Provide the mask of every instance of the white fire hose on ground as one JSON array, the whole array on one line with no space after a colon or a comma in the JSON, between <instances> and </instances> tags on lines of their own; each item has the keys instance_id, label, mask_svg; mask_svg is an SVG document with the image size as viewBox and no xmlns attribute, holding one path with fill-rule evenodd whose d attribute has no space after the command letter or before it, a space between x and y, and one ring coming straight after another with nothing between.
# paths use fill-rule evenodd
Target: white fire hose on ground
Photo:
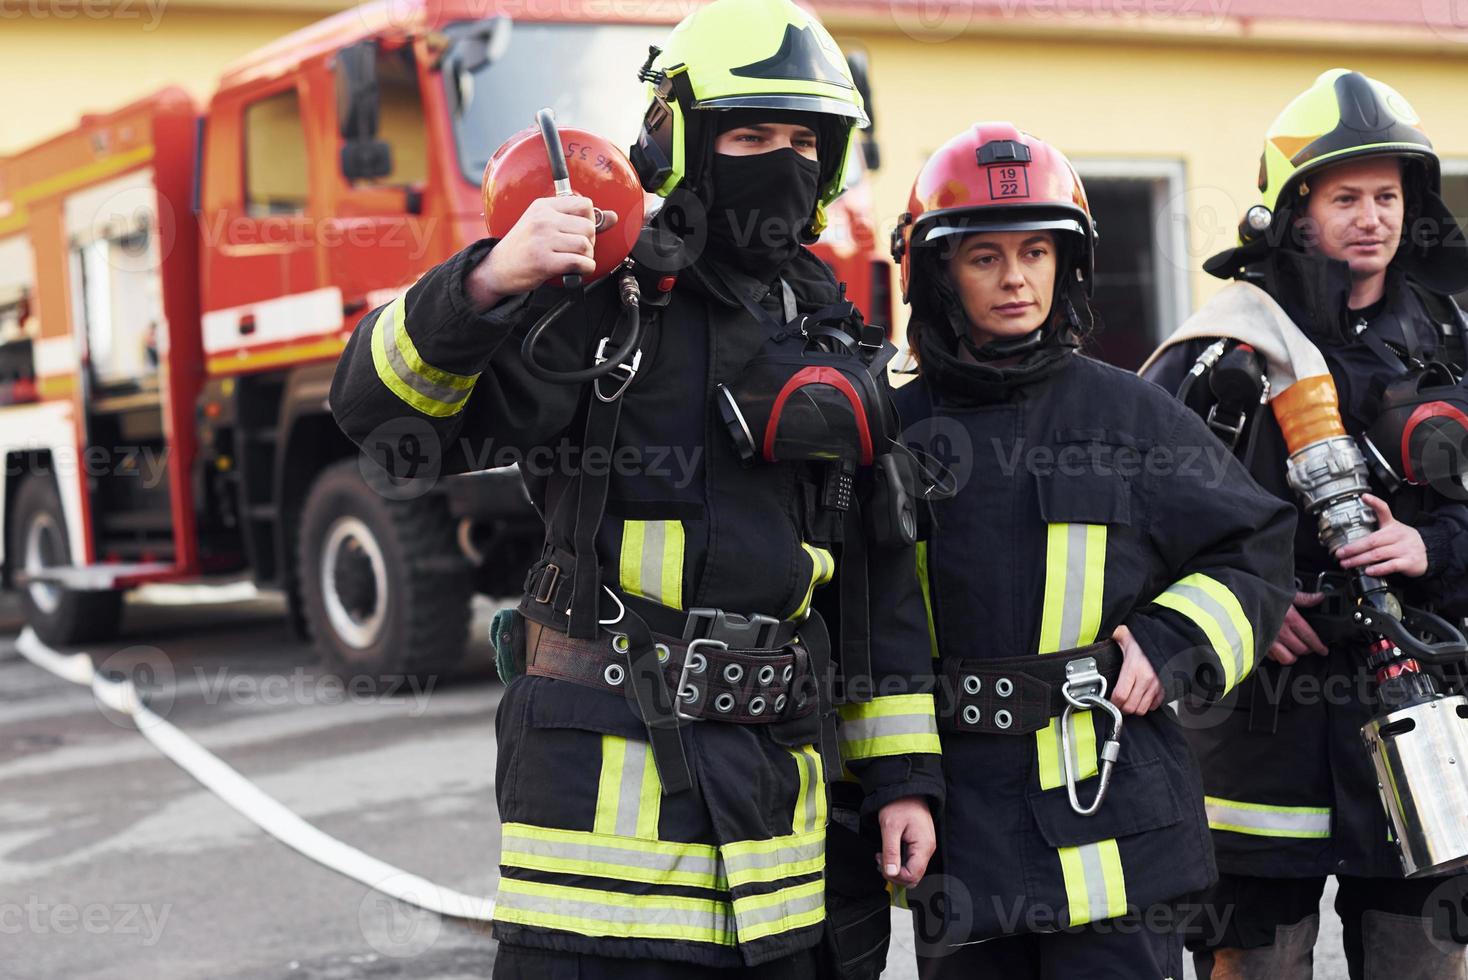
<instances>
[{"instance_id":1,"label":"white fire hose on ground","mask_svg":"<svg viewBox=\"0 0 1468 980\"><path fill-rule=\"evenodd\" d=\"M47 646L27 627L18 638L15 648L32 663L65 680L90 688L99 703L130 718L141 734L161 752L237 812L286 845L322 865L404 903L448 917L488 922L493 920L494 901L490 898L471 896L434 883L386 863L332 837L304 820L170 723L144 706L131 680L111 680L96 671L91 657L87 653L61 654Z\"/></svg>"}]
</instances>

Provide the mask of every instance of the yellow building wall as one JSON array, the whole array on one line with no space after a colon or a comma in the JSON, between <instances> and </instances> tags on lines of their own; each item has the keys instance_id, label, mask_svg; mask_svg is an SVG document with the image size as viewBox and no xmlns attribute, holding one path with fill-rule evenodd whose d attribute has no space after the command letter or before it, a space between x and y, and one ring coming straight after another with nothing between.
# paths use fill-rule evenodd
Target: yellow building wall
<instances>
[{"instance_id":1,"label":"yellow building wall","mask_svg":"<svg viewBox=\"0 0 1468 980\"><path fill-rule=\"evenodd\" d=\"M154 0L153 10L141 1L118 9L138 16L86 17L78 6L75 17L29 16L0 18L0 155L16 151L74 126L81 113L115 109L170 84L180 84L202 102L212 94L221 70L231 62L277 38L321 18L320 13L247 12L180 8Z\"/></svg>"},{"instance_id":2,"label":"yellow building wall","mask_svg":"<svg viewBox=\"0 0 1468 980\"><path fill-rule=\"evenodd\" d=\"M1468 161L1468 115L1461 106L1468 85L1468 49L1371 54L1365 32L1334 46L1268 42L1251 46L1172 38L1132 41L1121 35L970 33L935 43L901 31L837 26L838 40L866 48L871 58L883 167L874 177L879 233L884 238L905 206L911 181L925 157L946 138L977 119L1006 119L1058 145L1076 160L1170 160L1185 166L1187 262L1195 306L1218 286L1197 268L1202 259L1231 243L1241 212L1253 201L1262 132L1284 103L1326 68L1347 65L1394 84L1415 105L1443 156ZM150 5L138 0L134 18L24 17L0 20L0 92L7 94L0 118L0 154L14 151L73 125L80 112L113 108L167 84L180 83L202 101L211 93L220 71L233 60L296 28L312 23L346 0L301 0L285 11L261 0L198 0Z\"/></svg>"},{"instance_id":3,"label":"yellow building wall","mask_svg":"<svg viewBox=\"0 0 1468 980\"><path fill-rule=\"evenodd\" d=\"M1201 260L1233 243L1243 211L1258 200L1256 184L1263 134L1275 115L1323 70L1339 66L1354 68L1395 86L1413 104L1442 155L1468 161L1468 113L1462 109L1468 86L1468 50L1459 56L1432 54L1372 55L1363 44L1350 49L1212 46L1184 43L1117 43L1115 38L1091 40L969 36L928 44L901 33L845 32L839 40L862 45L870 54L883 167L873 178L879 231L885 237L906 205L911 183L923 161L942 142L976 120L1006 120L1057 145L1075 160L1180 160L1185 167L1187 252L1195 307L1222 284L1200 271Z\"/></svg>"}]
</instances>

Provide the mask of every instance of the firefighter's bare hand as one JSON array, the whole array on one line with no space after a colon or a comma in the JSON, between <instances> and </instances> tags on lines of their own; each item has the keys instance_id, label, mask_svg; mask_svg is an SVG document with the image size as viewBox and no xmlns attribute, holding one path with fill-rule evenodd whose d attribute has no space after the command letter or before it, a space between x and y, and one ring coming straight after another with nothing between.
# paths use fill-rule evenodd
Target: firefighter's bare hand
<instances>
[{"instance_id":1,"label":"firefighter's bare hand","mask_svg":"<svg viewBox=\"0 0 1468 980\"><path fill-rule=\"evenodd\" d=\"M1378 577L1390 574L1399 574L1414 578L1424 575L1428 567L1426 547L1418 530L1395 519L1387 503L1374 495L1366 494L1361 498L1375 511L1378 521L1378 529L1366 537L1341 548L1334 554L1344 569L1364 567L1365 574Z\"/></svg>"},{"instance_id":2,"label":"firefighter's bare hand","mask_svg":"<svg viewBox=\"0 0 1468 980\"><path fill-rule=\"evenodd\" d=\"M1295 663L1300 657L1311 654L1325 655L1329 650L1298 610L1302 608L1312 608L1324 600L1324 593L1297 592L1293 603L1287 612L1279 634L1268 650L1268 656L1280 664L1287 665Z\"/></svg>"},{"instance_id":3,"label":"firefighter's bare hand","mask_svg":"<svg viewBox=\"0 0 1468 980\"><path fill-rule=\"evenodd\" d=\"M936 837L934 825L927 803L922 797L913 796L898 799L888 803L879 810L878 821L882 839L882 851L876 858L884 878L896 885L909 888L915 886L924 876L929 862L936 849Z\"/></svg>"},{"instance_id":4,"label":"firefighter's bare hand","mask_svg":"<svg viewBox=\"0 0 1468 980\"><path fill-rule=\"evenodd\" d=\"M596 234L616 226L617 216L613 211L596 211L588 197L543 197L534 201L510 230L466 280L466 292L477 308L486 309L505 297L529 292L548 280L568 274L588 275L596 268L593 257Z\"/></svg>"},{"instance_id":5,"label":"firefighter's bare hand","mask_svg":"<svg viewBox=\"0 0 1468 980\"><path fill-rule=\"evenodd\" d=\"M1155 710L1163 704L1163 688L1154 668L1131 632L1125 625L1119 625L1111 636L1120 645L1123 655L1122 664L1115 687L1111 693L1110 700L1119 707L1124 714L1141 715Z\"/></svg>"}]
</instances>

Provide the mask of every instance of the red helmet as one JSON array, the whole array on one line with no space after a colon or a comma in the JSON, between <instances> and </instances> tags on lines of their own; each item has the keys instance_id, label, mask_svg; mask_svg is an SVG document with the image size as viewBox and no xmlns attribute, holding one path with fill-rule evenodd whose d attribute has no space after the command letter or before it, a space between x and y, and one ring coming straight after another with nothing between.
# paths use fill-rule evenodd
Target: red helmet
<instances>
[{"instance_id":1,"label":"red helmet","mask_svg":"<svg viewBox=\"0 0 1468 980\"><path fill-rule=\"evenodd\" d=\"M892 255L900 266L903 297L906 302L912 290L912 249L929 246L947 236L975 231L1017 231L1047 229L1072 233L1082 248L1076 267L1089 295L1093 277L1095 229L1082 183L1068 159L1051 145L1022 132L1006 121L976 124L949 140L930 157L919 173L912 188L908 211L901 216L892 236Z\"/></svg>"},{"instance_id":2,"label":"red helmet","mask_svg":"<svg viewBox=\"0 0 1468 980\"><path fill-rule=\"evenodd\" d=\"M630 254L643 224L645 195L641 183L625 154L607 139L581 129L563 128L558 131L569 171L571 188L576 194L589 198L597 209L615 212L618 224L606 233L597 235L594 253L595 271L586 278L588 282L607 275ZM556 195L545 144L539 128L531 127L512 136L495 151L486 168L483 183L484 218L489 237L503 238L536 199Z\"/></svg>"}]
</instances>

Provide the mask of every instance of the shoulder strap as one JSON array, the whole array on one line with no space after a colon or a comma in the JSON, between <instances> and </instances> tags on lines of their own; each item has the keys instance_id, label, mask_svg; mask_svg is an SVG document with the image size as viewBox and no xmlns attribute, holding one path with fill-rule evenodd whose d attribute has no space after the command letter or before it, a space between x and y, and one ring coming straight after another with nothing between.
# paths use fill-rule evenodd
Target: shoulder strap
<instances>
[{"instance_id":1,"label":"shoulder strap","mask_svg":"<svg viewBox=\"0 0 1468 980\"><path fill-rule=\"evenodd\" d=\"M1468 324L1460 307L1452 296L1433 292L1415 281L1408 280L1408 286L1422 303L1438 328L1443 340L1444 349L1454 346L1454 340L1464 357L1464 367L1468 369Z\"/></svg>"},{"instance_id":2,"label":"shoulder strap","mask_svg":"<svg viewBox=\"0 0 1468 980\"><path fill-rule=\"evenodd\" d=\"M601 583L601 568L595 545L597 532L604 517L612 469L609 465L589 468L584 463L588 451L596 449L607 458L614 449L625 385L620 386L609 398L592 382L580 452L583 461L578 478L578 492L572 534L575 563L568 635L574 638L594 638L598 636ZM626 318L620 317L608 338L608 347L613 348L626 341L628 331ZM647 317L643 335L655 326L659 307L641 307L638 315Z\"/></svg>"}]
</instances>

